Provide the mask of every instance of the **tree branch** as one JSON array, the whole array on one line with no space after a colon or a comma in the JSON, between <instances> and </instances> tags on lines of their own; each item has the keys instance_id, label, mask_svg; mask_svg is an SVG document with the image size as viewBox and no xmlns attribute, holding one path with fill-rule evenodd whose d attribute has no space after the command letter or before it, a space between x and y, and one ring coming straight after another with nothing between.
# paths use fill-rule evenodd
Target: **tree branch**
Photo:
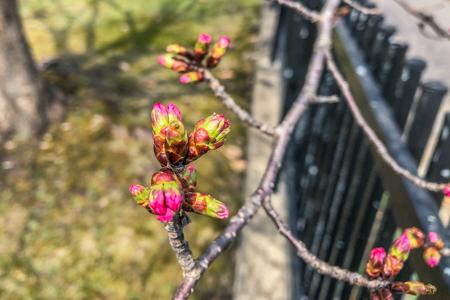
<instances>
[{"instance_id":1,"label":"tree branch","mask_svg":"<svg viewBox=\"0 0 450 300\"><path fill-rule=\"evenodd\" d=\"M304 16L304 17L312 22L319 22L320 20L320 14L308 8L304 5L302 3L289 0L272 0L275 2L279 4L280 5L290 8Z\"/></svg>"},{"instance_id":2,"label":"tree branch","mask_svg":"<svg viewBox=\"0 0 450 300\"><path fill-rule=\"evenodd\" d=\"M392 0L395 2L411 15L418 19L420 21L419 25L421 26L423 25L427 26L434 31L437 36L441 38L450 39L450 34L448 30L441 25L435 20L433 15L426 13L415 8L406 1L404 0Z\"/></svg>"},{"instance_id":3,"label":"tree branch","mask_svg":"<svg viewBox=\"0 0 450 300\"><path fill-rule=\"evenodd\" d=\"M302 241L297 239L280 217L273 207L269 198L268 198L263 202L263 206L266 212L280 233L282 235L296 248L298 256L303 260L311 267L315 269L318 273L329 276L336 279L350 283L350 284L365 287L371 289L377 289L385 287L389 285L390 281L375 280L371 280L358 273L352 272L329 264L321 260L309 251L306 246Z\"/></svg>"},{"instance_id":4,"label":"tree branch","mask_svg":"<svg viewBox=\"0 0 450 300\"><path fill-rule=\"evenodd\" d=\"M425 180L413 174L398 164L396 160L390 155L386 147L366 121L355 102L348 83L339 70L334 60L330 50L327 50L326 55L326 60L328 68L335 79L357 123L366 135L379 155L389 166L394 172L409 180L417 186L432 191L437 192L441 191L445 188L446 184L440 183L436 183Z\"/></svg>"},{"instance_id":5,"label":"tree branch","mask_svg":"<svg viewBox=\"0 0 450 300\"><path fill-rule=\"evenodd\" d=\"M351 7L359 11L364 14L369 15L377 15L381 14L381 10L378 8L372 8L364 6L352 0L345 0L342 2L344 2Z\"/></svg>"},{"instance_id":6,"label":"tree branch","mask_svg":"<svg viewBox=\"0 0 450 300\"><path fill-rule=\"evenodd\" d=\"M274 128L267 124L262 122L255 119L245 110L238 105L234 100L226 91L225 87L221 84L219 80L215 78L213 74L207 69L203 69L204 74L204 78L208 83L210 88L214 93L224 104L228 108L236 114L240 120L257 129L263 133L270 136L274 136L275 132Z\"/></svg>"},{"instance_id":7,"label":"tree branch","mask_svg":"<svg viewBox=\"0 0 450 300\"><path fill-rule=\"evenodd\" d=\"M183 226L179 217L180 216L175 216L173 220L165 225L169 240L169 243L176 255L179 264L181 268L183 273L183 277L195 276L195 262L190 249L188 242L184 238L183 230Z\"/></svg>"},{"instance_id":8,"label":"tree branch","mask_svg":"<svg viewBox=\"0 0 450 300\"><path fill-rule=\"evenodd\" d=\"M281 168L283 159L293 131L296 124L303 114L308 106L310 97L314 94L318 87L325 60L325 51L330 46L333 23L333 18L341 0L328 0L321 12L321 19L319 31L319 35L315 43L313 56L307 73L304 87L283 121L276 129L278 134L269 162L257 189L247 200L245 204L240 208L236 216L231 219L230 223L216 240L207 248L203 254L197 261L197 274L191 277L189 276L185 277L176 292L173 298L177 300L186 299L193 291L196 284L202 275L213 261L227 248L236 237L237 233L241 230L255 214L262 204L263 200L273 193L274 184Z\"/></svg>"}]
</instances>

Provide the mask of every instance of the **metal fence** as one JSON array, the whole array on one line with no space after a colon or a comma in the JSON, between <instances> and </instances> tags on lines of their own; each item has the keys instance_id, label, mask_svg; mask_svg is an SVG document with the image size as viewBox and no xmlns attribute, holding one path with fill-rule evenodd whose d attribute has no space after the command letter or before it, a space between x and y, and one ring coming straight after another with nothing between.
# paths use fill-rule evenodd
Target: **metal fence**
<instances>
[{"instance_id":1,"label":"metal fence","mask_svg":"<svg viewBox=\"0 0 450 300\"><path fill-rule=\"evenodd\" d=\"M290 224L296 233L319 258L334 264L362 273L371 248L378 246L388 247L401 228L416 226L426 231L438 231L449 245L448 235L439 217L441 195L434 195L417 187L401 178L382 162L354 120L345 103L341 100L335 104L319 104L311 107L298 125L286 164L291 207L290 212ZM447 91L446 87L438 82L421 82L421 76L426 66L426 60L407 57L408 44L394 42L395 28L384 23L383 16L367 16L352 10L337 27L334 39L335 51L343 71L349 81L360 108L371 126L385 143L393 157L404 167L415 172L429 138L438 109ZM272 59L281 64L285 105L286 110L292 103L302 86L316 33L316 28L293 11L281 8ZM367 291L320 275L298 260L293 268L294 280L293 299L368 299ZM450 299L450 260L444 259L438 268L430 269L425 266L421 252L415 252L397 279L417 278L436 285L440 293L432 299ZM450 116L448 114L426 177L441 182L449 180L450 172ZM340 95L333 79L326 71L322 76L319 95ZM303 1L310 7L319 6L321 1Z\"/></svg>"}]
</instances>

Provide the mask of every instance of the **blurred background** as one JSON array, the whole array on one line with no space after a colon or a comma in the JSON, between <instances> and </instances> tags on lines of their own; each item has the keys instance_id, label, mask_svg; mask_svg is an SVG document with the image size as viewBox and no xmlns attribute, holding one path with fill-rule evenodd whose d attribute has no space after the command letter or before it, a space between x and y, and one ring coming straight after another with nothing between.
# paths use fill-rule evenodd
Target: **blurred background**
<instances>
[{"instance_id":1,"label":"blurred background","mask_svg":"<svg viewBox=\"0 0 450 300\"><path fill-rule=\"evenodd\" d=\"M168 299L181 278L180 270L168 245L163 226L133 202L128 192L129 184L146 182L158 167L153 156L148 110L155 101L172 101L181 107L188 128L192 128L195 121L214 112L222 112L232 119L232 133L226 146L198 161L199 175L199 190L210 193L228 204L233 214L240 203L243 173L246 167L245 148L246 137L244 127L211 94L205 85L179 86L176 74L158 67L156 58L170 42L192 47L198 33L206 32L216 36L227 33L235 44L216 73L243 107L249 107L253 66L251 57L258 28L259 0L227 1L147 0L25 0L20 2L20 14L28 42L41 75L64 105L61 121L53 122L39 139L6 139L0 151L0 299ZM194 299L229 299L233 276L233 252L229 251L218 259L202 280ZM199 254L227 223L193 215L193 223L187 227L186 234L195 254Z\"/></svg>"}]
</instances>

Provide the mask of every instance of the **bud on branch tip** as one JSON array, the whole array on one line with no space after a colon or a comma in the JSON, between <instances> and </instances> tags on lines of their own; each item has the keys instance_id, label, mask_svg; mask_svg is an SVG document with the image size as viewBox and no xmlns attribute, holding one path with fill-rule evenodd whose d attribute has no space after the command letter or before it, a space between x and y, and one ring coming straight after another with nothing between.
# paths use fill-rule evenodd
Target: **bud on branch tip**
<instances>
[{"instance_id":1,"label":"bud on branch tip","mask_svg":"<svg viewBox=\"0 0 450 300\"><path fill-rule=\"evenodd\" d=\"M181 84L187 84L201 82L204 78L203 69L208 68L214 68L218 65L225 54L231 43L229 36L220 36L218 40L211 46L213 39L208 33L200 33L196 41L193 50L190 50L178 44L171 44L166 47L166 54L160 55L158 58L158 63L162 66L174 71L181 73L179 80Z\"/></svg>"}]
</instances>

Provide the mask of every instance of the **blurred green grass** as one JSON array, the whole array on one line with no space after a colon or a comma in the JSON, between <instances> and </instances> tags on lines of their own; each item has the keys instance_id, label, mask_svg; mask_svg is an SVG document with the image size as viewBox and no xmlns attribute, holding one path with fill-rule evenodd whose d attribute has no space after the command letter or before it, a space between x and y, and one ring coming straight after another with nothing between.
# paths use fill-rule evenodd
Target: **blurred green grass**
<instances>
[{"instance_id":1,"label":"blurred green grass","mask_svg":"<svg viewBox=\"0 0 450 300\"><path fill-rule=\"evenodd\" d=\"M146 0L115 1L111 0L30 0L21 2L25 29L37 61L45 65L44 77L64 92L68 100L68 111L64 122L52 126L39 143L9 141L1 151L2 166L0 175L0 299L168 299L181 278L179 268L168 246L163 226L132 201L128 193L129 183L146 182L157 167L152 151L148 117L151 104L156 101L172 101L181 107L188 128L192 128L197 119L214 112L223 112L232 119L232 132L227 145L195 163L199 169L199 190L209 193L228 203L234 214L240 202L243 174L245 167L245 130L241 123L214 98L204 85L188 87L179 86L176 75L157 66L155 58L168 43L177 42L191 46L199 32L208 32L214 35L229 34L235 45L216 72L244 108L249 106L253 66L250 59L258 25L259 0L226 1ZM193 299L227 299L231 297L233 257L230 251L216 261L201 282ZM199 254L227 223L199 216L192 216L193 222L187 227L186 234L195 254Z\"/></svg>"}]
</instances>

